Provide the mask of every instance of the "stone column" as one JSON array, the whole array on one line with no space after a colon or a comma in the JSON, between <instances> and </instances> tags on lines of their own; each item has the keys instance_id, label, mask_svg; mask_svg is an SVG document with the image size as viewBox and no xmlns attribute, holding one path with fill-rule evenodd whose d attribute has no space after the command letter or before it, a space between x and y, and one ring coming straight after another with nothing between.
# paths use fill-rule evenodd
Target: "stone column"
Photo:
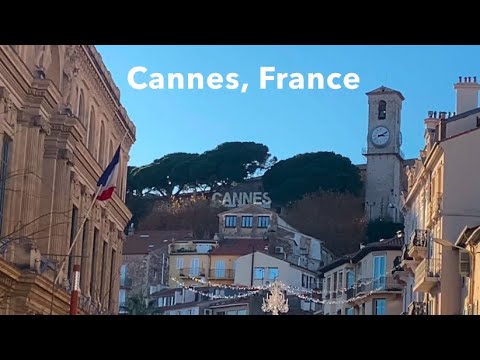
<instances>
[{"instance_id":1,"label":"stone column","mask_svg":"<svg viewBox=\"0 0 480 360\"><path fill-rule=\"evenodd\" d=\"M23 166L18 170L22 172L23 183L21 187L22 195L18 202L20 205L20 226L17 237L21 237L21 241L25 242L27 238L33 241L39 240L42 230L40 226L42 219L42 214L39 213L40 201L42 194L41 184L45 134L50 134L50 127L47 121L41 116L31 116L23 113L20 120L20 136L16 140L18 145L21 143L24 151L22 160ZM24 263L23 259L18 258L19 263Z\"/></svg>"},{"instance_id":2,"label":"stone column","mask_svg":"<svg viewBox=\"0 0 480 360\"><path fill-rule=\"evenodd\" d=\"M72 211L70 196L71 185L73 174L70 169L73 167L73 153L67 149L58 149L57 156L55 163L55 177L53 185L54 189L52 199L52 206L53 212L52 216L49 246L49 253L59 255L52 258L59 264L64 260L68 250L70 237L69 226L71 221ZM66 269L64 266L64 271L66 274Z\"/></svg>"}]
</instances>

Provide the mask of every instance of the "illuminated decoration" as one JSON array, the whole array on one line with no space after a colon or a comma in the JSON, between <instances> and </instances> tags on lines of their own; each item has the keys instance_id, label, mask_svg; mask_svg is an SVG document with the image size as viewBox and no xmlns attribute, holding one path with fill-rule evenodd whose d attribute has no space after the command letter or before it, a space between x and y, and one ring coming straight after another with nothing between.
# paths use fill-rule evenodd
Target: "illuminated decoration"
<instances>
[{"instance_id":1,"label":"illuminated decoration","mask_svg":"<svg viewBox=\"0 0 480 360\"><path fill-rule=\"evenodd\" d=\"M264 208L271 208L271 200L267 193L259 192L227 192L223 194L218 192L217 192L212 195L212 203L219 203L223 206L228 208L232 208L244 205L253 204L260 206Z\"/></svg>"},{"instance_id":2,"label":"illuminated decoration","mask_svg":"<svg viewBox=\"0 0 480 360\"><path fill-rule=\"evenodd\" d=\"M283 313L287 313L289 310L288 301L285 297L283 290L282 292L283 285L276 281L274 281L269 290L271 294L266 296L266 300L264 297L263 301L262 308L261 308L263 312L270 312L274 315L279 315L279 312Z\"/></svg>"}]
</instances>

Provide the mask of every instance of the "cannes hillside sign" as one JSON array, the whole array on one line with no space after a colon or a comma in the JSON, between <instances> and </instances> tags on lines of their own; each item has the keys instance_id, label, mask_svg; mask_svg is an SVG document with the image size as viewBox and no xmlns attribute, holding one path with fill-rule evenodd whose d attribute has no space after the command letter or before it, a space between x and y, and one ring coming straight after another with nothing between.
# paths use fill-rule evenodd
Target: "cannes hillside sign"
<instances>
[{"instance_id":1,"label":"cannes hillside sign","mask_svg":"<svg viewBox=\"0 0 480 360\"><path fill-rule=\"evenodd\" d=\"M212 199L213 203L221 203L225 207L231 208L236 207L243 205L252 204L258 205L265 208L271 208L271 200L266 192L227 192L223 194L218 192L213 194Z\"/></svg>"}]
</instances>

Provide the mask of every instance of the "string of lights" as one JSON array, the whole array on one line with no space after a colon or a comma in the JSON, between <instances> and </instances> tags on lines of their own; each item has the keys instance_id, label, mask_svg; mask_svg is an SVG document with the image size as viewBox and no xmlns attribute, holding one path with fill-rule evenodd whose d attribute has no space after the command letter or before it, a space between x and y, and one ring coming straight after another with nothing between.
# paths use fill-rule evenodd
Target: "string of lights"
<instances>
[{"instance_id":1,"label":"string of lights","mask_svg":"<svg viewBox=\"0 0 480 360\"><path fill-rule=\"evenodd\" d=\"M324 297L339 293L342 294L346 293L348 290L361 288L369 285L375 282L379 282L382 277L378 277L367 280L363 280L352 285L348 287L344 287L340 289L332 290L323 290L321 291L313 289L310 289L283 284L282 283L282 288L292 293L299 294L313 294L320 295ZM270 288L270 284L259 286L230 285L225 284L221 284L209 281L204 278L199 278L190 276L189 279L204 285L226 289L238 290L253 291L257 291L266 290ZM392 273L391 271L385 273L385 277Z\"/></svg>"},{"instance_id":2,"label":"string of lights","mask_svg":"<svg viewBox=\"0 0 480 360\"><path fill-rule=\"evenodd\" d=\"M171 279L176 283L185 289L194 293L197 293L204 296L208 297L213 300L214 299L235 299L246 298L256 294L261 291L261 289L259 290L249 291L246 293L231 295L227 295L213 294L209 293L199 290L195 289L195 287L187 285L177 279L172 277Z\"/></svg>"}]
</instances>

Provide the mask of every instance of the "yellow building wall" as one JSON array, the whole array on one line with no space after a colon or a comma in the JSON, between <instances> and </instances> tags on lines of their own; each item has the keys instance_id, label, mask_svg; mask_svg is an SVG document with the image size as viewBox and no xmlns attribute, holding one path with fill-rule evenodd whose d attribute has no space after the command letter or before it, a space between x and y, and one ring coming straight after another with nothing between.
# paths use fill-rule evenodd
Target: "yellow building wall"
<instances>
[{"instance_id":1,"label":"yellow building wall","mask_svg":"<svg viewBox=\"0 0 480 360\"><path fill-rule=\"evenodd\" d=\"M208 277L208 270L210 267L210 260L208 254L189 253L185 253L179 254L175 253L169 255L169 287L173 288L181 286L171 278L176 279L182 283L188 286L193 285L200 285L200 282L190 279L189 277L191 273L190 269L192 269L194 263L194 259L197 258L199 262L200 276ZM177 268L179 258L183 259L183 266Z\"/></svg>"},{"instance_id":2,"label":"yellow building wall","mask_svg":"<svg viewBox=\"0 0 480 360\"><path fill-rule=\"evenodd\" d=\"M209 280L214 283L224 284L228 285L234 283L235 273L235 262L237 258L238 260L239 255L211 255L209 274ZM221 277L221 272L217 273L216 271L216 263L219 261L223 261L225 265L225 278L219 278L219 274Z\"/></svg>"}]
</instances>

